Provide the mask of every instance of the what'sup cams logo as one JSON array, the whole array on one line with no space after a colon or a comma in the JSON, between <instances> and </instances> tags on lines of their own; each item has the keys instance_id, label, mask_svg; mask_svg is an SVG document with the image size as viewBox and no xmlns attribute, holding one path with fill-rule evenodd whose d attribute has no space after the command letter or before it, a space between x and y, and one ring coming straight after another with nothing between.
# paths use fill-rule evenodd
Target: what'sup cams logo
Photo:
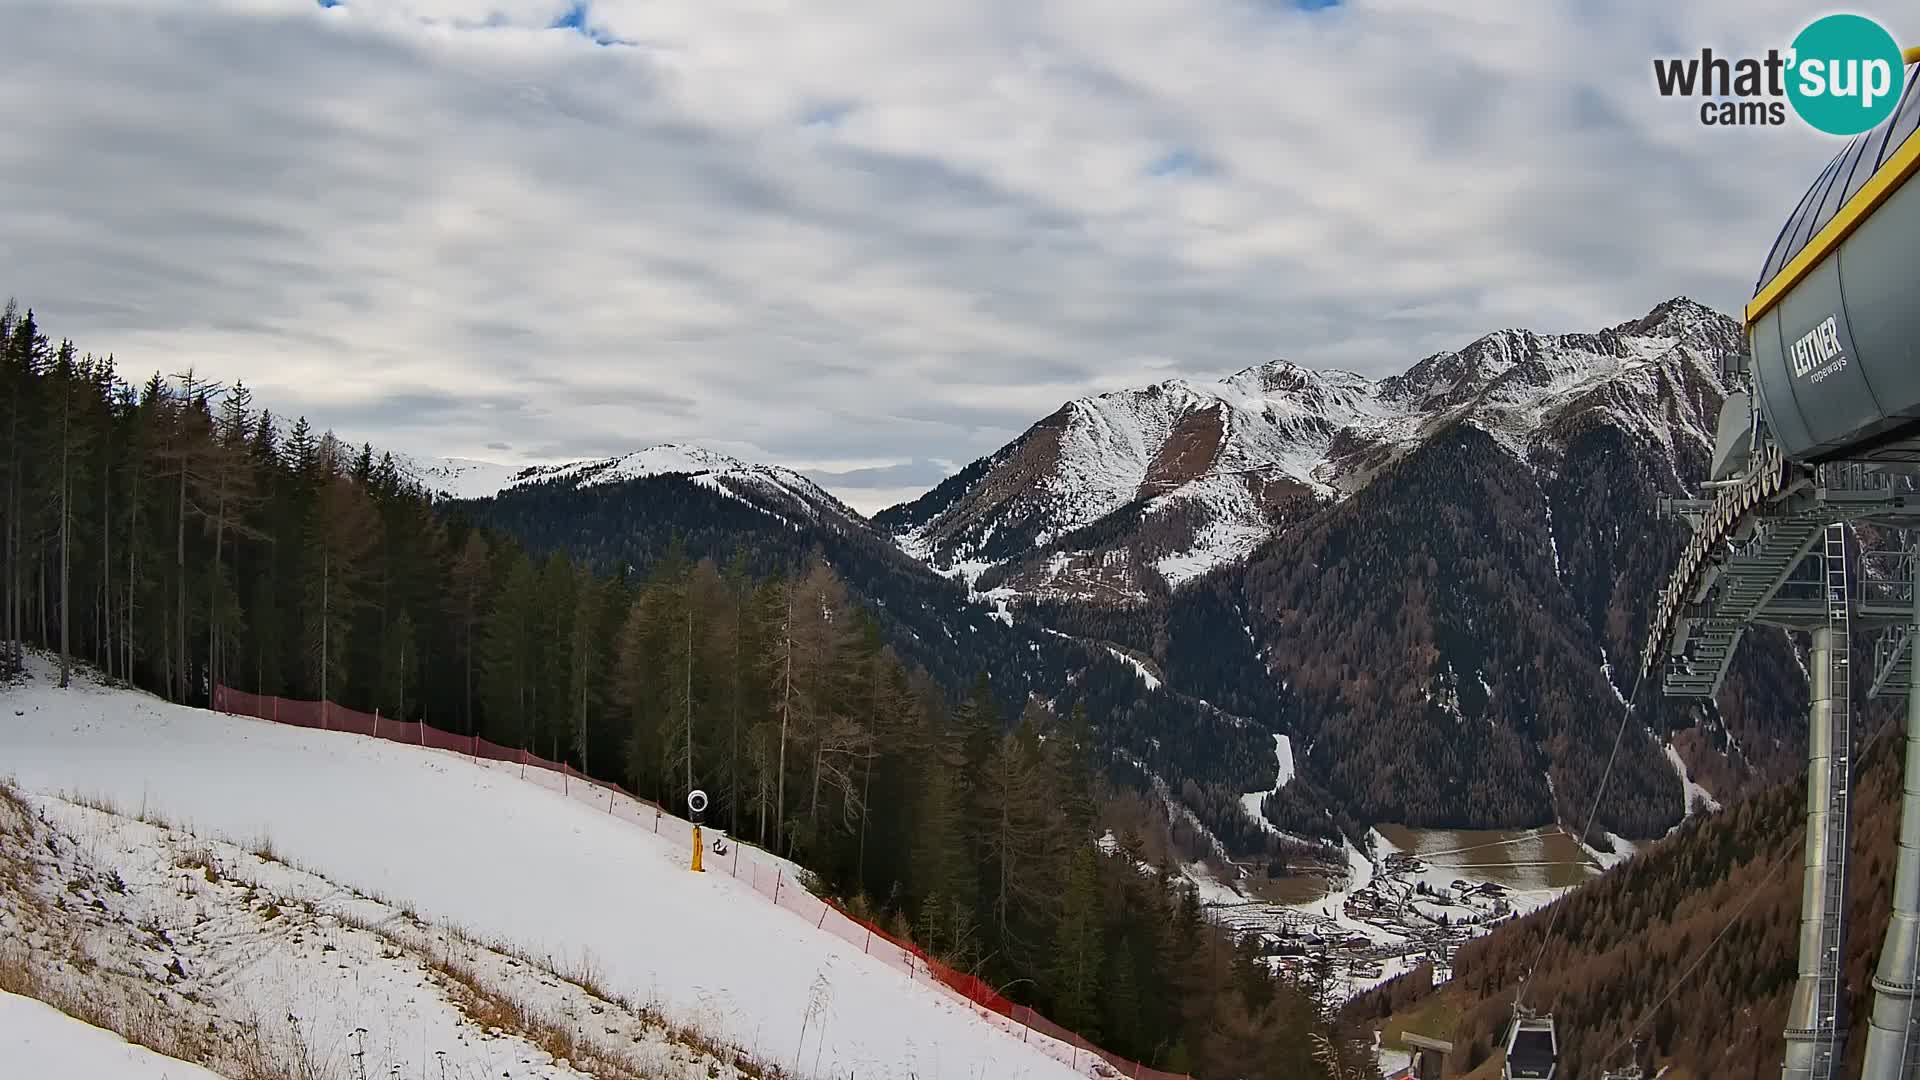
<instances>
[{"instance_id":1,"label":"what'sup cams logo","mask_svg":"<svg viewBox=\"0 0 1920 1080\"><path fill-rule=\"evenodd\" d=\"M1663 97L1703 98L1698 110L1701 123L1708 126L1778 126L1787 123L1788 107L1812 128L1834 136L1852 136L1876 127L1895 110L1905 87L1906 73L1901 46L1879 23L1857 14L1835 14L1818 19L1800 31L1786 51L1771 48L1764 57L1728 58L1703 47L1698 57L1654 59L1655 86Z\"/></svg>"}]
</instances>

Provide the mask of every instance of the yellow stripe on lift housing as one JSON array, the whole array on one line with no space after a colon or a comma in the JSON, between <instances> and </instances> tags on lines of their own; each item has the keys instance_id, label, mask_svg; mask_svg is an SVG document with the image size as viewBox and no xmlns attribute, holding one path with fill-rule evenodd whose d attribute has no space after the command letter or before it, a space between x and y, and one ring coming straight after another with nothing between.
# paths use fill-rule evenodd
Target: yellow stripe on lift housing
<instances>
[{"instance_id":1,"label":"yellow stripe on lift housing","mask_svg":"<svg viewBox=\"0 0 1920 1080\"><path fill-rule=\"evenodd\" d=\"M1745 311L1746 324L1749 329L1812 271L1920 168L1920 137L1910 136L1897 151L1841 209L1835 216L1748 304ZM1904 50L1903 59L1908 64L1920 63L1920 46Z\"/></svg>"}]
</instances>

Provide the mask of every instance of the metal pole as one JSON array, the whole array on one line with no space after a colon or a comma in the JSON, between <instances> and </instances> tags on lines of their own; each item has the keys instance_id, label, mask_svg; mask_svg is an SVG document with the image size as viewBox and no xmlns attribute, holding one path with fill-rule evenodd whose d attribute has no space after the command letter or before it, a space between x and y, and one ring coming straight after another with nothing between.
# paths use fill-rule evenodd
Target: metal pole
<instances>
[{"instance_id":1,"label":"metal pole","mask_svg":"<svg viewBox=\"0 0 1920 1080\"><path fill-rule=\"evenodd\" d=\"M1875 992L1866 1047L1862 1080L1908 1080L1907 1068L1920 1061L1920 1030L1916 1030L1916 998L1920 996L1920 901L1920 662L1910 668L1906 718L1906 748L1892 910L1872 986ZM1909 554L1908 573L1913 594L1914 612L1905 644L1920 661L1920 564L1920 550Z\"/></svg>"},{"instance_id":2,"label":"metal pole","mask_svg":"<svg viewBox=\"0 0 1920 1080\"><path fill-rule=\"evenodd\" d=\"M1813 629L1810 662L1811 702L1810 706L1805 855L1796 986L1793 991L1785 1032L1786 1048L1782 1073L1783 1080L1811 1080L1832 1059L1837 1043L1835 1027L1822 1023L1820 995L1823 931L1828 914L1828 875L1829 832L1838 825L1831 813L1831 775L1833 690L1830 663L1833 645L1832 628L1823 626Z\"/></svg>"}]
</instances>

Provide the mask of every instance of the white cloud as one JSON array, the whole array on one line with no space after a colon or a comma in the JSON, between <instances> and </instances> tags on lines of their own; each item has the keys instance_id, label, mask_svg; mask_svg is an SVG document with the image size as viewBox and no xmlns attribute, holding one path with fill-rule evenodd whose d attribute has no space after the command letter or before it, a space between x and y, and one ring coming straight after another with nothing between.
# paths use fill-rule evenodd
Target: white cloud
<instances>
[{"instance_id":1,"label":"white cloud","mask_svg":"<svg viewBox=\"0 0 1920 1080\"><path fill-rule=\"evenodd\" d=\"M0 266L51 327L139 372L195 366L220 379L245 376L276 411L303 411L348 436L441 455L548 458L607 453L662 439L705 441L783 463L852 462L841 490L865 506L938 460L961 462L993 449L1070 396L1180 374L1211 376L1276 356L1382 374L1499 325L1592 330L1683 292L1730 310L1742 301L1775 230L1834 144L1799 127L1716 132L1652 90L1652 56L1785 45L1808 11L1789 3L1361 2L1309 14L1277 0L983 0L971 3L593 0L584 21L610 48L550 25L575 7L561 0L168 0L5 0L10 62L0 69Z\"/></svg>"}]
</instances>

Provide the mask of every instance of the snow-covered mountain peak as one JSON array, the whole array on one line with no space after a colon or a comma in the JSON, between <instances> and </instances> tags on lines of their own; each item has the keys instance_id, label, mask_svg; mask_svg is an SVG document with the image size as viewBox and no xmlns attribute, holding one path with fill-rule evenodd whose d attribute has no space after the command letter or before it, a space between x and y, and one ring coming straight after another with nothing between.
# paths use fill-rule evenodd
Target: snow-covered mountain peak
<instances>
[{"instance_id":1,"label":"snow-covered mountain peak","mask_svg":"<svg viewBox=\"0 0 1920 1080\"><path fill-rule=\"evenodd\" d=\"M942 568L966 570L972 578L999 567L986 581L1024 592L1129 595L1191 577L1245 555L1298 515L1352 494L1386 466L1459 422L1483 428L1521 459L1557 439L1577 416L1600 416L1644 441L1672 448L1676 439L1700 440L1718 388L1717 365L1741 346L1738 327L1725 317L1681 296L1637 319L1592 333L1544 334L1520 328L1489 332L1459 349L1430 354L1402 374L1379 380L1275 358L1206 384L1179 379L1072 400L1018 439L917 500L876 516L908 550Z\"/></svg>"},{"instance_id":2,"label":"snow-covered mountain peak","mask_svg":"<svg viewBox=\"0 0 1920 1080\"><path fill-rule=\"evenodd\" d=\"M458 499L489 498L512 490L538 484L560 484L581 489L656 477L681 476L721 493L755 502L773 501L788 511L797 507L812 516L827 513L858 519L857 514L808 478L789 468L747 462L727 454L686 443L661 443L617 455L558 464L517 466L460 458L417 458L395 455L396 462L405 474L439 497Z\"/></svg>"}]
</instances>

